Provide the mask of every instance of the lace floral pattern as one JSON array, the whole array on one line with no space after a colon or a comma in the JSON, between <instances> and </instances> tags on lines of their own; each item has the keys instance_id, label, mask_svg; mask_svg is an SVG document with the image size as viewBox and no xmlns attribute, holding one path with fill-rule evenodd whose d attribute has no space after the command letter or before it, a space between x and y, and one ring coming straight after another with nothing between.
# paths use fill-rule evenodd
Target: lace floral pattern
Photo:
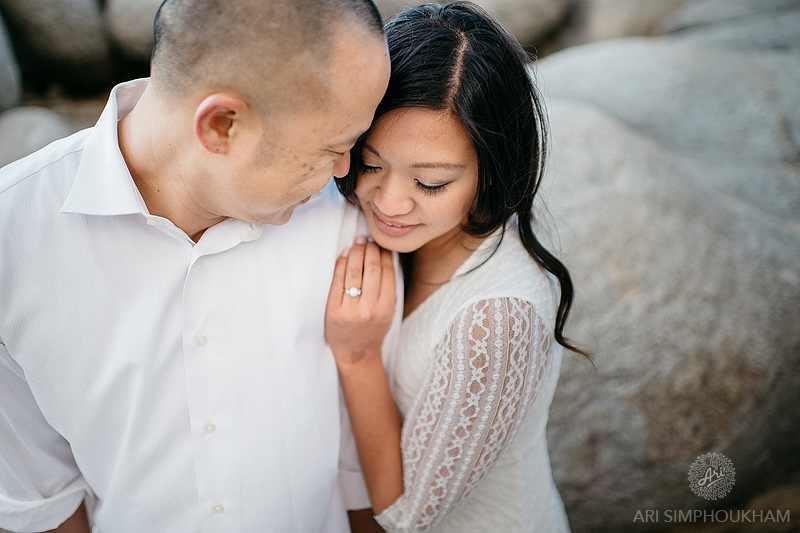
<instances>
[{"instance_id":1,"label":"lace floral pattern","mask_svg":"<svg viewBox=\"0 0 800 533\"><path fill-rule=\"evenodd\" d=\"M479 482L485 478L519 427L546 378L551 337L545 323L529 302L515 298L493 298L476 301L459 312L437 346L427 382L404 421L402 436L404 494L377 517L379 524L389 532L425 531L434 527L462 503Z\"/></svg>"}]
</instances>

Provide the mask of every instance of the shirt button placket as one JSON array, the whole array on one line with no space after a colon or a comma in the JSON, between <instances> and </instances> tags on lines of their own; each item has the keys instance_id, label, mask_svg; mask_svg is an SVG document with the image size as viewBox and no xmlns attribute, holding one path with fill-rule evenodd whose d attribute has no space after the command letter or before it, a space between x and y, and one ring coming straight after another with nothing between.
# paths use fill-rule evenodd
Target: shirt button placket
<instances>
[{"instance_id":1,"label":"shirt button placket","mask_svg":"<svg viewBox=\"0 0 800 533\"><path fill-rule=\"evenodd\" d=\"M192 424L191 436L196 452L196 486L203 515L214 524L211 529L229 531L228 523L230 513L225 501L228 490L226 483L226 472L221 468L220 461L227 441L221 429L225 413L225 406L216 401L226 381L225 369L221 365L220 350L224 350L224 334L220 337L219 320L212 306L214 298L206 289L213 279L210 259L200 254L195 246L192 250L192 256L184 285L182 328L183 332L184 361L186 370L190 417Z\"/></svg>"}]
</instances>

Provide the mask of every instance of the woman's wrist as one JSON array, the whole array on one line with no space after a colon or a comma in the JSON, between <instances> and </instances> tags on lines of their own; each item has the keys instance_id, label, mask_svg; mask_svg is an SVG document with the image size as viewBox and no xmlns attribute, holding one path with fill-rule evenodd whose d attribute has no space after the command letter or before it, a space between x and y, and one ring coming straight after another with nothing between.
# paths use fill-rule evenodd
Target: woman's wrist
<instances>
[{"instance_id":1,"label":"woman's wrist","mask_svg":"<svg viewBox=\"0 0 800 533\"><path fill-rule=\"evenodd\" d=\"M376 372L384 372L380 348L363 348L365 349L343 350L335 352L335 358L340 374L356 375L363 374L370 375Z\"/></svg>"}]
</instances>

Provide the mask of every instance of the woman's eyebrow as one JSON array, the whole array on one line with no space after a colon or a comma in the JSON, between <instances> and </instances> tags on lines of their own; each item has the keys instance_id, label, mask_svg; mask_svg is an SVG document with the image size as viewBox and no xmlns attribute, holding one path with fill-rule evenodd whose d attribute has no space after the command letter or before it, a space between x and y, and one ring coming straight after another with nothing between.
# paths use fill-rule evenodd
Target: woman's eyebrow
<instances>
[{"instance_id":1,"label":"woman's eyebrow","mask_svg":"<svg viewBox=\"0 0 800 533\"><path fill-rule=\"evenodd\" d=\"M411 165L412 168L425 168L442 170L451 171L453 172L463 170L467 166L463 164L448 163L444 162L422 162L420 163L416 163Z\"/></svg>"},{"instance_id":2,"label":"woman's eyebrow","mask_svg":"<svg viewBox=\"0 0 800 533\"><path fill-rule=\"evenodd\" d=\"M465 164L461 164L445 162L419 162L411 165L411 168L423 168L443 170L454 172L463 170L466 166ZM365 150L380 158L379 152L369 145L365 143L363 147Z\"/></svg>"},{"instance_id":3,"label":"woman's eyebrow","mask_svg":"<svg viewBox=\"0 0 800 533\"><path fill-rule=\"evenodd\" d=\"M375 155L375 156L380 157L380 154L372 147L368 144L366 142L362 148L370 152Z\"/></svg>"}]
</instances>

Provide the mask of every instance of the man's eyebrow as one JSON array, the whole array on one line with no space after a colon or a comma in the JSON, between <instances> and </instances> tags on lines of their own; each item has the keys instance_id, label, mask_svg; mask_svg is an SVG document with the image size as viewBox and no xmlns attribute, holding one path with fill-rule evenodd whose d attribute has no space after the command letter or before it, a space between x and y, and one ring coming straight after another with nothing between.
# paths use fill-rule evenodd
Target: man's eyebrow
<instances>
[{"instance_id":1,"label":"man's eyebrow","mask_svg":"<svg viewBox=\"0 0 800 533\"><path fill-rule=\"evenodd\" d=\"M466 165L446 162L421 162L411 165L411 168L424 168L444 170L453 172L462 170L466 168ZM363 148L378 157L381 157L377 150L365 143Z\"/></svg>"}]
</instances>

